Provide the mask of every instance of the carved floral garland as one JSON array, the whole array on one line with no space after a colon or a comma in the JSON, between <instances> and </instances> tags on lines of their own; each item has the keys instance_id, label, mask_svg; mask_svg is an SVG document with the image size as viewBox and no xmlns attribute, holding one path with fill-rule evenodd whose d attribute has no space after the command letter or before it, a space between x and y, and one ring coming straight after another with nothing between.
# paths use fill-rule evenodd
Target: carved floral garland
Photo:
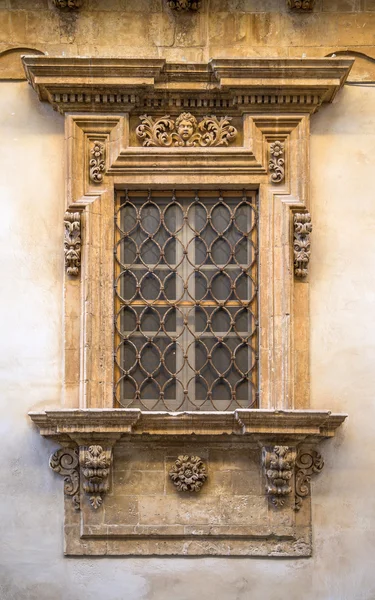
<instances>
[{"instance_id":1,"label":"carved floral garland","mask_svg":"<svg viewBox=\"0 0 375 600\"><path fill-rule=\"evenodd\" d=\"M271 181L275 183L279 183L283 181L285 174L285 162L283 157L284 153L284 144L280 141L276 141L270 144L270 153L269 168L271 175Z\"/></svg>"},{"instance_id":2,"label":"carved floral garland","mask_svg":"<svg viewBox=\"0 0 375 600\"><path fill-rule=\"evenodd\" d=\"M237 131L235 127L230 124L231 118L227 117L218 118L215 116L207 116L202 119L198 123L196 118L190 113L182 113L174 120L168 114L154 121L152 117L145 115L140 117L141 123L136 129L136 134L140 140L143 140L143 146L165 146L163 147L176 146L181 147L185 146L190 147L227 146L237 137Z\"/></svg>"},{"instance_id":3,"label":"carved floral garland","mask_svg":"<svg viewBox=\"0 0 375 600\"><path fill-rule=\"evenodd\" d=\"M202 487L207 478L206 469L200 457L194 456L180 455L176 461L169 474L178 491L198 492Z\"/></svg>"}]
</instances>

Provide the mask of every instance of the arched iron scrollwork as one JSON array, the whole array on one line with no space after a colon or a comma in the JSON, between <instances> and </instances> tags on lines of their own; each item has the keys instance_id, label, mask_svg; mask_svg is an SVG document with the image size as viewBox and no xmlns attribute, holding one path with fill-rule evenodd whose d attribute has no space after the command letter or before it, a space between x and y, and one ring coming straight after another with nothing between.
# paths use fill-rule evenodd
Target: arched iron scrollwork
<instances>
[{"instance_id":1,"label":"arched iron scrollwork","mask_svg":"<svg viewBox=\"0 0 375 600\"><path fill-rule=\"evenodd\" d=\"M255 192L196 193L178 192L127 192L120 199L116 215L117 242L115 250L117 273L115 282L116 308L116 378L115 393L117 405L152 410L232 410L239 407L255 407L257 399L257 255L257 208Z\"/></svg>"}]
</instances>

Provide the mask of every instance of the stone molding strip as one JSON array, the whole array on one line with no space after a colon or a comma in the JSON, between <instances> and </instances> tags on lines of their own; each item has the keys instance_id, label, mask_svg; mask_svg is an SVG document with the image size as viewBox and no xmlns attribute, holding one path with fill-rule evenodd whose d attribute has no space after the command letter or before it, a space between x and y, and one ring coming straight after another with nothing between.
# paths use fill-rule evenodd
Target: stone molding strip
<instances>
[{"instance_id":1,"label":"stone molding strip","mask_svg":"<svg viewBox=\"0 0 375 600\"><path fill-rule=\"evenodd\" d=\"M334 414L329 411L297 410L238 409L231 412L182 412L178 413L166 412L143 412L138 409L74 409L48 410L40 412L30 412L29 416L39 429L42 436L64 442L68 439L79 444L83 433L92 438L100 434L101 438L116 435L117 439L125 434L140 435L144 434L169 436L174 435L210 435L235 434L235 438L239 439L243 436L252 436L255 442L269 440L271 436L277 436L280 442L286 443L292 441L300 443L305 439L314 439L318 440L333 437L336 430L346 418L347 414Z\"/></svg>"}]
</instances>

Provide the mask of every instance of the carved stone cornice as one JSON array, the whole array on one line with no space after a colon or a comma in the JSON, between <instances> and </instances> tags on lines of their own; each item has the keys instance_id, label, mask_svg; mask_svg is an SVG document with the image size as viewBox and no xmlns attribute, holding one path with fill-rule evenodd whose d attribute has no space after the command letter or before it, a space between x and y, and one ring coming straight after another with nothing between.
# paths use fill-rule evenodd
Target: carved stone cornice
<instances>
[{"instance_id":1,"label":"carved stone cornice","mask_svg":"<svg viewBox=\"0 0 375 600\"><path fill-rule=\"evenodd\" d=\"M215 59L207 63L189 64L168 63L161 59L81 58L37 56L25 56L23 62L27 78L42 100L50 102L55 109L62 113L68 111L97 112L131 111L141 114L152 109L154 114L179 114L182 106L188 106L195 114L205 116L208 107L213 112L218 109L231 116L245 112L313 113L323 102L331 102L346 79L353 63L350 58L295 59Z\"/></svg>"},{"instance_id":2,"label":"carved stone cornice","mask_svg":"<svg viewBox=\"0 0 375 600\"><path fill-rule=\"evenodd\" d=\"M41 412L30 412L29 416L39 429L42 436L63 442L69 439L81 445L82 431L88 440L103 435L120 437L127 434L138 436L145 434L163 436L188 435L194 434L199 436L210 435L235 434L235 438L250 438L255 442L270 442L273 438L280 443L299 443L304 440L319 440L334 436L336 430L346 418L346 414L333 414L329 411L241 409L231 412L183 412L179 413L144 411L137 409L119 409L72 409L48 410Z\"/></svg>"}]
</instances>

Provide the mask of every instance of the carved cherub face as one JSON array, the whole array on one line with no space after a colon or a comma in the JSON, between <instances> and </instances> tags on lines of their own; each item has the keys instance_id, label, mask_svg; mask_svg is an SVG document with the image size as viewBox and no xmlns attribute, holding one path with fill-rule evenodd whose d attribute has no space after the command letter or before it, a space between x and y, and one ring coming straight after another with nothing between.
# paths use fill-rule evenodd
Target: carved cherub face
<instances>
[{"instance_id":1,"label":"carved cherub face","mask_svg":"<svg viewBox=\"0 0 375 600\"><path fill-rule=\"evenodd\" d=\"M177 131L180 136L185 142L191 138L197 125L197 122L194 116L189 113L182 113L176 120Z\"/></svg>"}]
</instances>

